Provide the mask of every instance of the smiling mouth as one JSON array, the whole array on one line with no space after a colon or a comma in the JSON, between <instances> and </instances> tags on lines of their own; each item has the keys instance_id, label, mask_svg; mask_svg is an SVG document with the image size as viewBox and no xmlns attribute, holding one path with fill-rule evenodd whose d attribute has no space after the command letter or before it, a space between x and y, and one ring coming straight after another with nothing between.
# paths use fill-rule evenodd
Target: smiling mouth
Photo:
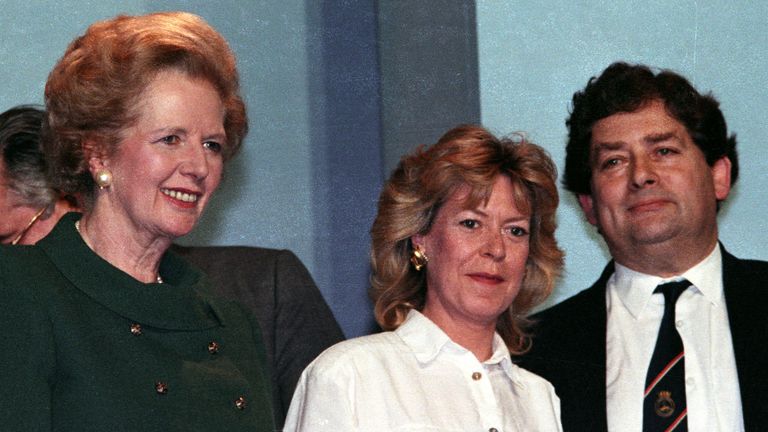
<instances>
[{"instance_id":1,"label":"smiling mouth","mask_svg":"<svg viewBox=\"0 0 768 432\"><path fill-rule=\"evenodd\" d=\"M629 211L633 212L637 212L650 211L658 209L666 205L668 202L664 200L652 200L654 201L649 201L638 203L629 207Z\"/></svg>"},{"instance_id":2,"label":"smiling mouth","mask_svg":"<svg viewBox=\"0 0 768 432\"><path fill-rule=\"evenodd\" d=\"M504 282L505 279L501 276L484 273L474 273L467 275L471 278L476 281L487 284L498 284Z\"/></svg>"},{"instance_id":3,"label":"smiling mouth","mask_svg":"<svg viewBox=\"0 0 768 432\"><path fill-rule=\"evenodd\" d=\"M197 202L201 195L202 194L183 192L170 189L160 188L161 192L166 195L174 199L184 202L189 203L193 203Z\"/></svg>"}]
</instances>

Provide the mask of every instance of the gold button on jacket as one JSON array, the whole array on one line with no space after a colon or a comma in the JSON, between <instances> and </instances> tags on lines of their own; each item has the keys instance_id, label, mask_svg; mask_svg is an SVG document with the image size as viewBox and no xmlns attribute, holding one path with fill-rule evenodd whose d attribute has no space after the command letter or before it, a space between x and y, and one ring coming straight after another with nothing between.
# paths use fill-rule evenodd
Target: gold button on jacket
<instances>
[{"instance_id":1,"label":"gold button on jacket","mask_svg":"<svg viewBox=\"0 0 768 432\"><path fill-rule=\"evenodd\" d=\"M0 368L3 372L3 394L0 398L0 423L2 430L112 431L125 430L158 431L273 431L270 387L261 335L253 317L237 304L212 296L204 276L170 252L160 262L165 285L140 283L93 254L74 230L74 213L63 218L51 234L35 247L0 247L0 296L5 310L0 316L0 326L5 330L4 342L15 349L0 351ZM211 340L227 348L212 356L209 351ZM239 398L247 402L247 409L235 409L232 404Z\"/></svg>"}]
</instances>

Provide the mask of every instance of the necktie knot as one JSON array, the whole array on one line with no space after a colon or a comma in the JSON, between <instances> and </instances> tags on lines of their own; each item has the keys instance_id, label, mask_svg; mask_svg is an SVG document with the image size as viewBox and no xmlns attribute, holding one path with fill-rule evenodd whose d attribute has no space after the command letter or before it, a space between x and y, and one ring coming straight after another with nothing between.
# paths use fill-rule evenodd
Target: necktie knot
<instances>
[{"instance_id":1,"label":"necktie knot","mask_svg":"<svg viewBox=\"0 0 768 432\"><path fill-rule=\"evenodd\" d=\"M675 304L680 296L688 287L692 285L691 282L685 279L679 281L669 282L662 284L658 285L654 291L654 293L662 293L665 298L665 304L669 306Z\"/></svg>"}]
</instances>

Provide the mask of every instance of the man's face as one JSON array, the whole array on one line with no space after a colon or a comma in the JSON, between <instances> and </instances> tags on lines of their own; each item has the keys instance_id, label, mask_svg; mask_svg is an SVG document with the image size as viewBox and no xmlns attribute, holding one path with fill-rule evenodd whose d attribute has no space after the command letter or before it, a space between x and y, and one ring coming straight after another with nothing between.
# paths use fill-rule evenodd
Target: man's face
<instances>
[{"instance_id":1,"label":"man's face","mask_svg":"<svg viewBox=\"0 0 768 432\"><path fill-rule=\"evenodd\" d=\"M726 199L730 189L730 161L725 157L708 166L704 155L691 138L684 125L669 115L661 101L652 101L634 112L614 114L594 123L590 148L590 163L592 170L591 195L579 195L579 202L590 223L598 227L616 261L632 269L652 274L664 275L666 264L672 274L686 269L702 260L714 247L717 241L717 200Z\"/></svg>"},{"instance_id":2,"label":"man's face","mask_svg":"<svg viewBox=\"0 0 768 432\"><path fill-rule=\"evenodd\" d=\"M10 186L11 182L7 176L5 163L0 160L0 213L2 216L0 219L0 244L9 244L21 236L33 217L39 210L24 203L24 199Z\"/></svg>"}]
</instances>

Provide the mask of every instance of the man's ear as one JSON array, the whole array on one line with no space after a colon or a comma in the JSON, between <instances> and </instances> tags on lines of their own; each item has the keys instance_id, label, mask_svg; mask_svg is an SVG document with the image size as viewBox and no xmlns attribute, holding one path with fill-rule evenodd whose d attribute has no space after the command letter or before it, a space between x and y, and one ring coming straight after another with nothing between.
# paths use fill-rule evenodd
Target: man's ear
<instances>
[{"instance_id":1,"label":"man's ear","mask_svg":"<svg viewBox=\"0 0 768 432\"><path fill-rule=\"evenodd\" d=\"M591 195L585 194L578 194L577 197L581 208L586 218L591 225L597 226L597 219L595 211L593 199Z\"/></svg>"},{"instance_id":2,"label":"man's ear","mask_svg":"<svg viewBox=\"0 0 768 432\"><path fill-rule=\"evenodd\" d=\"M732 165L731 161L727 156L723 156L714 163L710 169L712 175L715 194L717 200L722 201L726 199L731 189L731 173Z\"/></svg>"}]
</instances>

